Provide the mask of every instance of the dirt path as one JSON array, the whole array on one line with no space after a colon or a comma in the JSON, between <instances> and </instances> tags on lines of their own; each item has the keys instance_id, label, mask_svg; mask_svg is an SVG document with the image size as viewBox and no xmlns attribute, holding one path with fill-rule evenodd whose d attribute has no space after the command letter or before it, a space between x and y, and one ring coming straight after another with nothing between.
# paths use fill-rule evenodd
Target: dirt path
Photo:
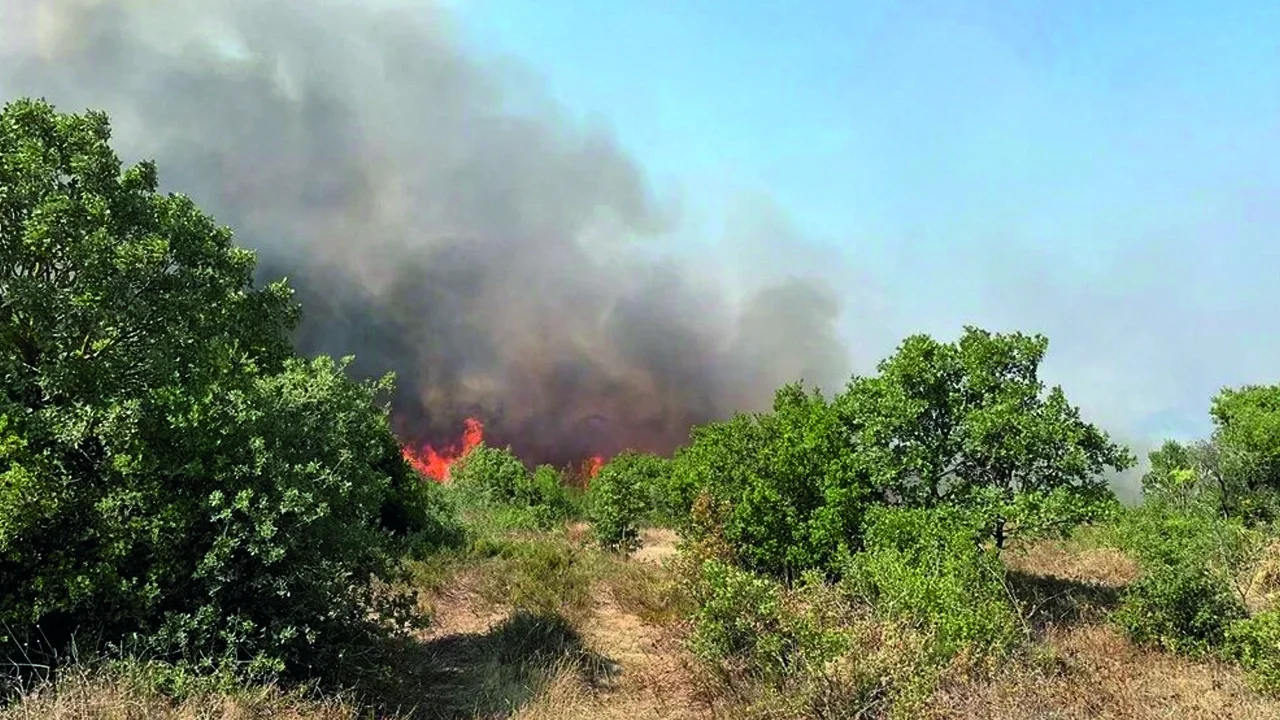
<instances>
[{"instance_id":1,"label":"dirt path","mask_svg":"<svg viewBox=\"0 0 1280 720\"><path fill-rule=\"evenodd\" d=\"M699 691L692 659L680 644L677 631L673 628L646 622L641 617L620 607L606 588L598 588L593 614L581 630L588 647L616 663L618 672L606 688L587 689L575 678L566 674L556 678L542 696L513 716L522 720L569 720L595 718L606 720L690 720L714 717L707 700ZM674 531L662 529L644 530L641 549L632 556L631 561L658 565L675 555L678 537Z\"/></svg>"}]
</instances>

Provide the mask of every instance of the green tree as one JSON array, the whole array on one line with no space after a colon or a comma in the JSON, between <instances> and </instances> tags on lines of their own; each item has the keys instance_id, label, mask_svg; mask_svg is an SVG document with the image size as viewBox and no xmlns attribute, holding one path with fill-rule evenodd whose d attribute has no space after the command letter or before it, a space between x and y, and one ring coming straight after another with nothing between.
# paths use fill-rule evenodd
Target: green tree
<instances>
[{"instance_id":1,"label":"green tree","mask_svg":"<svg viewBox=\"0 0 1280 720\"><path fill-rule=\"evenodd\" d=\"M1116 503L1102 475L1106 469L1123 470L1134 464L1133 456L1096 427L1083 421L1058 386L1047 390L1037 374L1049 343L1042 335L996 334L968 326L958 341L945 344L923 334L906 338L894 355L880 363L877 376L855 377L836 402L838 412L854 438L865 467L874 469L876 486L888 502L912 507L967 506L987 514L997 546L1002 546L1011 530L1046 530L1068 526Z\"/></svg>"},{"instance_id":2,"label":"green tree","mask_svg":"<svg viewBox=\"0 0 1280 720\"><path fill-rule=\"evenodd\" d=\"M1222 516L1257 521L1273 518L1280 501L1280 386L1248 386L1236 389L1224 389L1213 399L1210 412L1216 429L1210 439L1184 443L1169 441L1149 455L1150 468L1143 478L1144 498L1149 501L1172 503L1175 507L1186 509L1193 503L1210 502Z\"/></svg>"},{"instance_id":3,"label":"green tree","mask_svg":"<svg viewBox=\"0 0 1280 720\"><path fill-rule=\"evenodd\" d=\"M1248 386L1236 389L1224 389L1213 399L1210 412L1215 424L1213 443L1218 449L1225 509L1230 513L1255 518L1266 518L1274 515L1280 488L1280 385L1267 386Z\"/></svg>"},{"instance_id":4,"label":"green tree","mask_svg":"<svg viewBox=\"0 0 1280 720\"><path fill-rule=\"evenodd\" d=\"M62 115L47 103L23 100L0 109L0 520L0 621L23 641L46 642L59 651L75 632L110 642L132 637L150 651L201 664L307 674L337 669L348 645L402 615L373 592L372 578L391 578L397 555L418 541L438 541L449 531L401 459L387 419L386 383L358 384L347 379L342 366L326 358L305 362L294 357L288 337L298 312L284 283L253 286L254 256L184 196L157 193L157 171L149 162L125 169L111 149L109 120L102 114Z\"/></svg>"},{"instance_id":5,"label":"green tree","mask_svg":"<svg viewBox=\"0 0 1280 720\"><path fill-rule=\"evenodd\" d=\"M1231 515L1241 492L1235 479L1227 475L1223 466L1223 454L1218 443L1212 440L1181 443L1170 440L1149 454L1149 468L1142 478L1143 500L1149 503L1165 503L1178 512L1188 512L1207 504L1224 515Z\"/></svg>"}]
</instances>

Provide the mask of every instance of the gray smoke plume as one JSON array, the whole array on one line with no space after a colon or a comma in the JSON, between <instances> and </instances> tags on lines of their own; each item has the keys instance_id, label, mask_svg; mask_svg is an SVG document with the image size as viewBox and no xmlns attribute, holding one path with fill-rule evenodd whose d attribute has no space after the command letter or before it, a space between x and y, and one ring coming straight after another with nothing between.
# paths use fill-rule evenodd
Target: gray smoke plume
<instances>
[{"instance_id":1,"label":"gray smoke plume","mask_svg":"<svg viewBox=\"0 0 1280 720\"><path fill-rule=\"evenodd\" d=\"M630 446L666 452L686 438L691 424L766 404L777 384L801 377L830 389L847 377L849 358L834 329L841 308L835 293L821 282L780 271L751 273L749 286L730 293L714 253L671 253L679 217L657 200L642 171L609 137L566 118L519 74L464 55L452 39L446 12L425 2L399 8L369 2L236 0L0 0L0 97L44 96L64 110L105 109L113 117L117 150L128 160L156 158L166 189L187 193L260 253L263 279L287 275L306 313L297 341L305 353L355 354L360 374L397 373L396 421L407 440L438 442L455 438L468 415L485 420L489 439L513 445L527 460L563 462Z\"/></svg>"}]
</instances>

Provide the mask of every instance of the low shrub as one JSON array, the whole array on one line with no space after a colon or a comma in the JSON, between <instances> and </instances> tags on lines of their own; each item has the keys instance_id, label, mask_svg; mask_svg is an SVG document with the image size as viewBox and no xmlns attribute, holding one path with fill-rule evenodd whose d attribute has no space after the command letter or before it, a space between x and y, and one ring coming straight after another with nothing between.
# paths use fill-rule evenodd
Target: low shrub
<instances>
[{"instance_id":1,"label":"low shrub","mask_svg":"<svg viewBox=\"0 0 1280 720\"><path fill-rule=\"evenodd\" d=\"M1160 646L1170 651L1196 655L1222 648L1229 626L1246 616L1243 582L1265 546L1265 535L1238 520L1220 517L1210 504L1175 504L1160 501L1126 512L1109 530L1110 541L1138 561L1142 575L1125 589L1121 604L1112 617L1135 642Z\"/></svg>"},{"instance_id":2,"label":"low shrub","mask_svg":"<svg viewBox=\"0 0 1280 720\"><path fill-rule=\"evenodd\" d=\"M565 483L561 472L551 465L541 465L531 474L526 475L517 492L517 502L529 508L541 528L548 528L580 514L582 502L581 492Z\"/></svg>"},{"instance_id":3,"label":"low shrub","mask_svg":"<svg viewBox=\"0 0 1280 720\"><path fill-rule=\"evenodd\" d=\"M532 474L509 448L496 448L481 443L450 467L451 492L470 517L474 526L490 526L496 530L547 529L577 514L581 503L574 490L564 485L560 472L550 466L541 466Z\"/></svg>"},{"instance_id":4,"label":"low shrub","mask_svg":"<svg viewBox=\"0 0 1280 720\"><path fill-rule=\"evenodd\" d=\"M522 490L529 485L527 468L509 448L500 448L481 443L453 464L449 470L450 483L463 500L474 503L505 504L516 503Z\"/></svg>"},{"instance_id":5,"label":"low shrub","mask_svg":"<svg viewBox=\"0 0 1280 720\"><path fill-rule=\"evenodd\" d=\"M1280 693L1280 610L1272 609L1260 613L1250 618L1235 622L1226 630L1226 646L1228 655L1238 661L1247 672L1251 682L1256 688L1265 692Z\"/></svg>"},{"instance_id":6,"label":"low shrub","mask_svg":"<svg viewBox=\"0 0 1280 720\"><path fill-rule=\"evenodd\" d=\"M996 552L977 543L984 533L981 521L959 511L886 508L874 508L869 514L865 535L866 549L851 559L844 583L851 593L865 602L880 616L920 629L931 637L932 653L942 663L961 654L975 660L1003 655L1024 637L1024 630L1004 580L1004 568Z\"/></svg>"},{"instance_id":7,"label":"low shrub","mask_svg":"<svg viewBox=\"0 0 1280 720\"><path fill-rule=\"evenodd\" d=\"M1121 514L1106 532L1108 541L1127 553L1143 566L1172 565L1194 559L1234 580L1258 559L1267 542L1265 534L1239 520L1221 517L1211 506L1178 507L1164 502L1152 502Z\"/></svg>"},{"instance_id":8,"label":"low shrub","mask_svg":"<svg viewBox=\"0 0 1280 720\"><path fill-rule=\"evenodd\" d=\"M713 560L705 563L693 593L697 608L693 614L693 629L688 642L693 653L719 670L724 678L744 677L775 682L808 666L818 666L839 655L844 646L843 635L837 630L826 627L808 613L799 612L787 602L786 593L780 585L771 579Z\"/></svg>"},{"instance_id":9,"label":"low shrub","mask_svg":"<svg viewBox=\"0 0 1280 720\"><path fill-rule=\"evenodd\" d=\"M1201 654L1221 647L1231 624L1245 616L1244 604L1219 574L1213 572L1200 561L1189 559L1175 562L1150 564L1143 569L1143 574L1125 590L1121 606L1114 612L1114 618L1132 639L1140 643L1158 645L1170 651L1191 654Z\"/></svg>"},{"instance_id":10,"label":"low shrub","mask_svg":"<svg viewBox=\"0 0 1280 720\"><path fill-rule=\"evenodd\" d=\"M815 717L828 718L913 717L913 711L931 693L942 669L936 661L930 635L905 623L877 617L840 586L829 583L817 572L806 573L790 590L777 581L713 560L705 562L692 596L700 606L694 614L690 646L694 653L709 665L734 700L736 718Z\"/></svg>"},{"instance_id":11,"label":"low shrub","mask_svg":"<svg viewBox=\"0 0 1280 720\"><path fill-rule=\"evenodd\" d=\"M590 514L596 539L606 549L628 553L639 547L639 529L659 512L658 507L662 494L660 489L667 471L667 461L655 455L626 451L605 464L591 483L589 494Z\"/></svg>"}]
</instances>

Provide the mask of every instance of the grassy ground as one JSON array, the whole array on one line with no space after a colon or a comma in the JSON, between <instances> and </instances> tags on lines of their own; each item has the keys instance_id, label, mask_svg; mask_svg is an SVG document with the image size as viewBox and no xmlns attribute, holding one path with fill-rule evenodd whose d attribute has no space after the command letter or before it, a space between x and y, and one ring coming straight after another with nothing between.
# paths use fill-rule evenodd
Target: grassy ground
<instances>
[{"instance_id":1,"label":"grassy ground","mask_svg":"<svg viewBox=\"0 0 1280 720\"><path fill-rule=\"evenodd\" d=\"M642 550L629 560L615 558L590 549L579 526L552 533L521 533L494 537L465 554L441 558L416 568L416 581L423 590L422 609L433 616L432 626L398 657L396 677L373 680L369 688L384 700L382 712L425 718L602 719L788 717L759 704L749 707L705 672L681 645L687 599L678 591L671 568L677 538L668 531L647 531ZM1121 553L1055 541L1008 552L1012 590L1025 603L1036 648L987 676L944 680L913 716L925 718L1054 719L1279 718L1280 702L1251 692L1236 669L1212 662L1198 662L1135 647L1103 619L1137 570ZM24 718L344 718L368 715L349 700L284 694L274 689L201 694L176 704L149 689L145 677L97 674L85 671L52 688L36 688L0 715L0 720ZM853 717L850 707L811 710L811 717Z\"/></svg>"},{"instance_id":2,"label":"grassy ground","mask_svg":"<svg viewBox=\"0 0 1280 720\"><path fill-rule=\"evenodd\" d=\"M1105 623L1104 613L1118 602L1122 588L1137 575L1136 567L1117 550L1089 548L1062 542L1045 542L1008 554L1013 588L1033 611L1030 620L1039 642L1035 655L1007 667L986 682L970 681L944 685L930 701L930 717L1045 720L1177 718L1181 719L1280 718L1280 701L1260 696L1247 688L1239 670L1213 661L1200 662L1134 646L1119 631Z\"/></svg>"}]
</instances>

